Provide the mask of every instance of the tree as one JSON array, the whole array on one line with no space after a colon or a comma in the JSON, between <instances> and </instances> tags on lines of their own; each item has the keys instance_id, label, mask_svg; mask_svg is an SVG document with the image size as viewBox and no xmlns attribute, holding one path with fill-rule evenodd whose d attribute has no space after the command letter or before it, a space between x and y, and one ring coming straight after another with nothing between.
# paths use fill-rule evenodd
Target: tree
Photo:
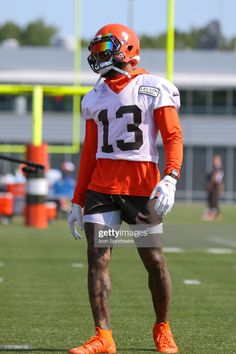
<instances>
[{"instance_id":1,"label":"tree","mask_svg":"<svg viewBox=\"0 0 236 354\"><path fill-rule=\"evenodd\" d=\"M46 25L42 19L39 19L35 21L30 23L26 26L26 27L22 32L21 44L25 45L40 46L49 46L51 45L51 41L53 37L57 32L57 28L53 26L47 25Z\"/></svg>"},{"instance_id":2,"label":"tree","mask_svg":"<svg viewBox=\"0 0 236 354\"><path fill-rule=\"evenodd\" d=\"M219 49L220 47L222 34L221 33L221 29L219 21L215 20L216 21L212 21L203 28L199 30L197 48L202 49Z\"/></svg>"},{"instance_id":3,"label":"tree","mask_svg":"<svg viewBox=\"0 0 236 354\"><path fill-rule=\"evenodd\" d=\"M227 39L223 35L221 31L221 27L219 21L214 20L208 23L205 27L199 28L192 28L187 32L182 32L177 29L175 31L175 49L217 49L232 50L236 50L236 38ZM152 36L146 34L140 35L141 45L144 48L166 49L166 33L161 33L163 34Z\"/></svg>"},{"instance_id":4,"label":"tree","mask_svg":"<svg viewBox=\"0 0 236 354\"><path fill-rule=\"evenodd\" d=\"M234 38L231 38L230 43L230 49L236 50L236 37L232 37Z\"/></svg>"},{"instance_id":5,"label":"tree","mask_svg":"<svg viewBox=\"0 0 236 354\"><path fill-rule=\"evenodd\" d=\"M1 42L7 39L13 38L19 41L20 41L21 35L21 31L20 27L16 24L10 21L8 21L2 26L0 26L0 42Z\"/></svg>"}]
</instances>

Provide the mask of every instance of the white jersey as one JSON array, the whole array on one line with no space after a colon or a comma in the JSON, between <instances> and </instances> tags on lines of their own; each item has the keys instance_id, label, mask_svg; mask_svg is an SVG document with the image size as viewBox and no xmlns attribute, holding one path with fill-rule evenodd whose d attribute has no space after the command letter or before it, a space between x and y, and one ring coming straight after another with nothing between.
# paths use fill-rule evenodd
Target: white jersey
<instances>
[{"instance_id":1,"label":"white jersey","mask_svg":"<svg viewBox=\"0 0 236 354\"><path fill-rule=\"evenodd\" d=\"M179 93L177 88L171 83L165 79L147 74L141 74L132 79L122 91L118 94L111 90L106 83L102 83L96 90L92 90L82 99L82 114L85 119L93 119L96 123L98 127L98 144L96 158L116 159L120 160L145 161L158 162L158 154L156 144L158 130L154 120L154 110L166 106L174 106L178 111L180 104Z\"/></svg>"}]
</instances>

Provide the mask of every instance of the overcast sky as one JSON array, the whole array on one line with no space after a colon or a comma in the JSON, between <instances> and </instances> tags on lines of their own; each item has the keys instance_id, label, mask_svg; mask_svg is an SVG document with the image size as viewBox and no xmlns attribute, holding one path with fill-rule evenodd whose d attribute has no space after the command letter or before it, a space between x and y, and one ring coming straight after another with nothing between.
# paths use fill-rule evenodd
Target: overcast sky
<instances>
[{"instance_id":1,"label":"overcast sky","mask_svg":"<svg viewBox=\"0 0 236 354\"><path fill-rule=\"evenodd\" d=\"M133 25L134 30L139 34L143 33L147 33L152 35L160 33L166 29L167 17L167 0L80 0L82 4L82 37L87 38L91 38L100 27L108 23L122 23L128 25ZM75 34L75 0L42 0L38 1L30 0L2 0L0 15L0 26L8 20L12 20L20 25L24 25L33 20L40 18L44 19L47 23L57 26L60 36ZM221 22L223 32L227 37L236 36L236 0L175 0L175 26L180 30L186 31L192 27L198 27L203 26L211 20L216 19Z\"/></svg>"}]
</instances>

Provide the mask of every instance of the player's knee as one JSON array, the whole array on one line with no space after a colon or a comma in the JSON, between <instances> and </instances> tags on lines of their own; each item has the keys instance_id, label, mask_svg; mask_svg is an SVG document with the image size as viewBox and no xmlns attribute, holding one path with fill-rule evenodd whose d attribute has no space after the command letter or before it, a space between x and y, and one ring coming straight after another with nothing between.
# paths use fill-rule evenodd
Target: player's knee
<instances>
[{"instance_id":1,"label":"player's knee","mask_svg":"<svg viewBox=\"0 0 236 354\"><path fill-rule=\"evenodd\" d=\"M90 268L93 268L99 270L103 270L107 268L111 257L109 250L101 249L91 249L93 250L88 250L88 264Z\"/></svg>"},{"instance_id":2,"label":"player's knee","mask_svg":"<svg viewBox=\"0 0 236 354\"><path fill-rule=\"evenodd\" d=\"M156 253L151 255L147 261L146 266L148 272L153 273L161 271L165 265L165 260L163 254L160 252L156 252Z\"/></svg>"}]
</instances>

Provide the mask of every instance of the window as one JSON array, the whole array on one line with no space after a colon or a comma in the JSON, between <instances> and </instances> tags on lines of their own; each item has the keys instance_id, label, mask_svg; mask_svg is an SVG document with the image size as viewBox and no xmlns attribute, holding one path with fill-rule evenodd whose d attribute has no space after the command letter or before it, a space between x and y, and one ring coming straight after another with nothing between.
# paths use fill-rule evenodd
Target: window
<instances>
[{"instance_id":1,"label":"window","mask_svg":"<svg viewBox=\"0 0 236 354\"><path fill-rule=\"evenodd\" d=\"M227 112L227 91L219 90L221 91L213 91L213 106L212 113L215 114L226 114Z\"/></svg>"},{"instance_id":2,"label":"window","mask_svg":"<svg viewBox=\"0 0 236 354\"><path fill-rule=\"evenodd\" d=\"M14 96L12 95L0 95L0 110L5 111L9 111L13 110L14 104Z\"/></svg>"},{"instance_id":3,"label":"window","mask_svg":"<svg viewBox=\"0 0 236 354\"><path fill-rule=\"evenodd\" d=\"M233 170L232 172L233 176L236 176L236 148L234 148L234 157ZM236 178L233 178L233 184L234 196L235 196L234 200L236 200Z\"/></svg>"},{"instance_id":4,"label":"window","mask_svg":"<svg viewBox=\"0 0 236 354\"><path fill-rule=\"evenodd\" d=\"M206 178L206 148L204 147L194 147L193 152L193 190L200 191L205 190Z\"/></svg>"},{"instance_id":5,"label":"window","mask_svg":"<svg viewBox=\"0 0 236 354\"><path fill-rule=\"evenodd\" d=\"M231 113L236 114L236 90L233 90L233 96L232 100L233 108L233 112Z\"/></svg>"},{"instance_id":6,"label":"window","mask_svg":"<svg viewBox=\"0 0 236 354\"><path fill-rule=\"evenodd\" d=\"M47 111L54 111L59 112L57 111L64 112L70 112L72 111L73 103L73 97L71 96L46 96L45 94L44 99L44 110Z\"/></svg>"},{"instance_id":7,"label":"window","mask_svg":"<svg viewBox=\"0 0 236 354\"><path fill-rule=\"evenodd\" d=\"M193 114L206 114L207 112L207 94L208 92L204 90L205 91L201 90L195 91L194 89L192 98L193 110L192 108Z\"/></svg>"},{"instance_id":8,"label":"window","mask_svg":"<svg viewBox=\"0 0 236 354\"><path fill-rule=\"evenodd\" d=\"M192 91L186 90L180 90L180 102L181 100L180 115L181 113L185 114L192 113Z\"/></svg>"}]
</instances>

